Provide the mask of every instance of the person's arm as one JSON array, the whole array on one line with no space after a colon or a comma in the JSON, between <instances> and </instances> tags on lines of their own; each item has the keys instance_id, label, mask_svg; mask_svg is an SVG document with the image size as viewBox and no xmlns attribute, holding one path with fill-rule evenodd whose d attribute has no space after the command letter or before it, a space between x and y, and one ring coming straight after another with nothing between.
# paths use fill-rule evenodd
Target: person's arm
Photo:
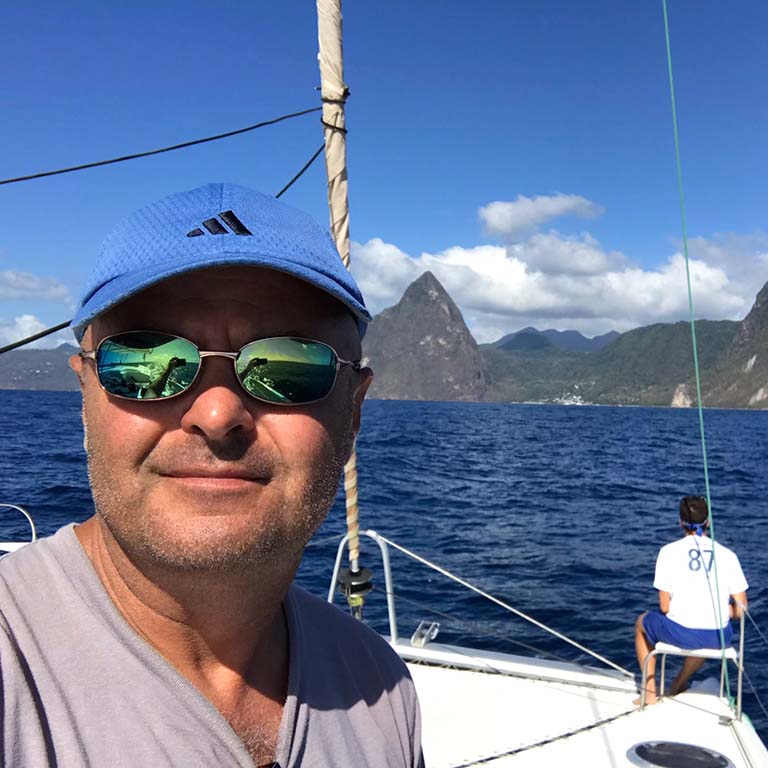
<instances>
[{"instance_id":1,"label":"person's arm","mask_svg":"<svg viewBox=\"0 0 768 768\"><path fill-rule=\"evenodd\" d=\"M146 387L142 394L142 399L152 399L161 396L171 374L175 369L186 365L186 360L176 357L172 357L169 361L164 371Z\"/></svg>"},{"instance_id":2,"label":"person's arm","mask_svg":"<svg viewBox=\"0 0 768 768\"><path fill-rule=\"evenodd\" d=\"M732 595L731 594L732 601L729 606L729 619L736 619L741 618L742 608L747 609L747 601L746 590Z\"/></svg>"},{"instance_id":3,"label":"person's arm","mask_svg":"<svg viewBox=\"0 0 768 768\"><path fill-rule=\"evenodd\" d=\"M659 590L659 606L661 614L667 614L670 608L671 594L669 591Z\"/></svg>"}]
</instances>

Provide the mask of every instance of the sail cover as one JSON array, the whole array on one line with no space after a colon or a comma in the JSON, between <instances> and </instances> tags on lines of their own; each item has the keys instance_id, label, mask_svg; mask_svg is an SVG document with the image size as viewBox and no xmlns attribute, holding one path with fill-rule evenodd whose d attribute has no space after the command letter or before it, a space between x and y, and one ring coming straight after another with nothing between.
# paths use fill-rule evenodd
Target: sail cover
<instances>
[{"instance_id":1,"label":"sail cover","mask_svg":"<svg viewBox=\"0 0 768 768\"><path fill-rule=\"evenodd\" d=\"M331 233L344 263L349 269L349 217L346 160L346 137L344 111L344 103L349 92L343 77L342 36L342 18L339 0L317 0L319 51L318 57L321 75L321 94L323 102L322 116L325 135L325 154L328 183L328 195Z\"/></svg>"}]
</instances>

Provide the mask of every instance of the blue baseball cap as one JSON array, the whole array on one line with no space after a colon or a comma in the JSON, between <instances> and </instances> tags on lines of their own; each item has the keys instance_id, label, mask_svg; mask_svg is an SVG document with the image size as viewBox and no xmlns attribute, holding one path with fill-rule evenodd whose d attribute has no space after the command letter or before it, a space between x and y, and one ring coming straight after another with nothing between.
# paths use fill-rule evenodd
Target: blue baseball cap
<instances>
[{"instance_id":1,"label":"blue baseball cap","mask_svg":"<svg viewBox=\"0 0 768 768\"><path fill-rule=\"evenodd\" d=\"M210 184L192 190L172 195L135 212L115 228L102 244L95 268L81 298L71 326L79 342L91 321L119 303L150 286L177 275L213 266L243 265L274 269L310 283L343 303L355 315L361 339L371 318L359 288L345 267L328 233L308 215L267 195L234 184Z\"/></svg>"}]
</instances>

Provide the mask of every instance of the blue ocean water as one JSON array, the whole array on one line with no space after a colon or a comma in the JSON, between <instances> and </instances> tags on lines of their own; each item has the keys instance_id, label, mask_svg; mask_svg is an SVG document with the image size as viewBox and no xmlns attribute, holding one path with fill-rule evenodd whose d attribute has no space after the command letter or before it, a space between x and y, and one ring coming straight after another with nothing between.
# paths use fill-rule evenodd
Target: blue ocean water
<instances>
[{"instance_id":1,"label":"blue ocean water","mask_svg":"<svg viewBox=\"0 0 768 768\"><path fill-rule=\"evenodd\" d=\"M362 527L373 529L472 582L621 665L634 670L633 625L637 614L657 605L652 583L657 548L678 536L676 507L680 495L704 492L704 478L696 412L669 409L372 401L365 404L363 428L358 443ZM85 468L78 393L2 392L0 502L18 503L32 512L41 534L51 533L67 521L84 519L93 512ZM768 636L768 564L762 539L768 520L765 490L768 484L768 412L710 410L705 415L716 538L737 551L748 580L751 615L764 634ZM409 636L420 619L439 620L442 641L522 653L519 643L572 660L590 663L589 657L394 552L392 557L401 636ZM338 536L344 527L344 503L339 499L308 549L298 577L303 585L321 595L327 591ZM746 632L747 674L768 706L768 646L751 625ZM374 571L375 589L365 605L366 619L386 633L383 579L376 545L364 545L362 563ZM768 743L768 722L753 695L745 693L745 708ZM0 536L25 536L25 524L12 519ZM705 670L718 675L714 663Z\"/></svg>"}]
</instances>

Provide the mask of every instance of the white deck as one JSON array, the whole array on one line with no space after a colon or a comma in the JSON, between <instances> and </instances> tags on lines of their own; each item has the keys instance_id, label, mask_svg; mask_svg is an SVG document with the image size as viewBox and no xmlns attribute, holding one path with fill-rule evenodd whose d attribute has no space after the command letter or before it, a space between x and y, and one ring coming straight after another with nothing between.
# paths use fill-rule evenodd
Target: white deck
<instances>
[{"instance_id":1,"label":"white deck","mask_svg":"<svg viewBox=\"0 0 768 768\"><path fill-rule=\"evenodd\" d=\"M418 691L422 715L422 740L427 768L516 767L589 766L593 768L649 765L628 755L635 745L645 742L682 742L706 748L725 756L734 768L768 768L768 751L747 720L735 721L733 712L719 696L719 680L710 679L686 692L640 711L632 702L638 695L634 680L619 672L432 643L421 649L401 640L393 646L408 665Z\"/></svg>"},{"instance_id":2,"label":"white deck","mask_svg":"<svg viewBox=\"0 0 768 768\"><path fill-rule=\"evenodd\" d=\"M432 644L420 650L399 642L395 647L407 662L418 690L422 712L424 754L428 768L453 768L481 764L492 768L565 765L614 766L645 765L629 759L628 752L638 743L660 741L684 742L716 751L727 757L734 766L768 766L768 753L749 723L733 721L733 712L717 696L720 681L709 679L708 684L640 711L631 703L638 695L633 681L619 674L559 663ZM476 669L453 668L449 665L470 666Z\"/></svg>"}]
</instances>

